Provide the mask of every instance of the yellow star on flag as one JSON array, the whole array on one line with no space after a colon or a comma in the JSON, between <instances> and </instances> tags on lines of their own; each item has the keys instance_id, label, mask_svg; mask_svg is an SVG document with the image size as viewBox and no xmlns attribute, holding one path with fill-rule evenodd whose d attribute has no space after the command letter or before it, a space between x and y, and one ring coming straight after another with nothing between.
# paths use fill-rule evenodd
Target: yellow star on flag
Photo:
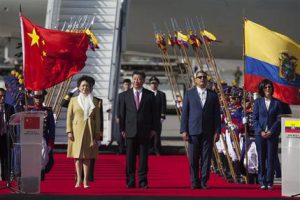
<instances>
[{"instance_id":1,"label":"yellow star on flag","mask_svg":"<svg viewBox=\"0 0 300 200\"><path fill-rule=\"evenodd\" d=\"M39 45L39 40L40 36L38 35L37 34L35 28L33 28L32 33L27 33L31 38L32 39L31 42L31 46L34 46L32 45L37 44L38 47Z\"/></svg>"},{"instance_id":2,"label":"yellow star on flag","mask_svg":"<svg viewBox=\"0 0 300 200\"><path fill-rule=\"evenodd\" d=\"M44 51L42 51L42 56L45 57L47 56L47 53Z\"/></svg>"}]
</instances>

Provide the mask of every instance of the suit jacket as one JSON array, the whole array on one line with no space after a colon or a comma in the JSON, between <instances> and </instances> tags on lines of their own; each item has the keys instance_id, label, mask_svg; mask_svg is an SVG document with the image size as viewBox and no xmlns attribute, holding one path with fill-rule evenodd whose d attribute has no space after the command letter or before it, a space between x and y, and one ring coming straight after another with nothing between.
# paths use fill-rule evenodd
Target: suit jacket
<instances>
[{"instance_id":1,"label":"suit jacket","mask_svg":"<svg viewBox=\"0 0 300 200\"><path fill-rule=\"evenodd\" d=\"M117 118L120 118L121 111L120 113L121 105L122 101L123 103L124 93L127 91L122 91L124 92L119 93L117 97L117 106L116 110L117 108L116 114L117 112Z\"/></svg>"},{"instance_id":2,"label":"suit jacket","mask_svg":"<svg viewBox=\"0 0 300 200\"><path fill-rule=\"evenodd\" d=\"M10 105L5 103L4 106L5 111L6 121L7 125L9 125L9 120L12 114L13 116L14 112L15 114L14 107Z\"/></svg>"},{"instance_id":3,"label":"suit jacket","mask_svg":"<svg viewBox=\"0 0 300 200\"><path fill-rule=\"evenodd\" d=\"M138 111L135 104L134 97L133 89L130 89L122 93L123 96L120 98L119 117L120 127L120 131L125 131L128 138L133 138L137 136L141 138L150 138L150 130L156 130L155 127L157 127L155 119L156 112L155 109L155 101L153 92L144 88L142 90L142 96Z\"/></svg>"},{"instance_id":4,"label":"suit jacket","mask_svg":"<svg viewBox=\"0 0 300 200\"><path fill-rule=\"evenodd\" d=\"M207 95L204 107L202 107L200 98L196 86L186 92L183 102L180 133L186 132L190 135L196 135L205 134L214 135L214 133L220 133L221 127L220 106L217 94L211 90L207 89Z\"/></svg>"},{"instance_id":5,"label":"suit jacket","mask_svg":"<svg viewBox=\"0 0 300 200\"><path fill-rule=\"evenodd\" d=\"M6 124L7 128L6 130L8 130L9 121L12 114L13 116L14 112L15 114L14 107L6 103L4 103L4 107L5 119L4 123Z\"/></svg>"},{"instance_id":6,"label":"suit jacket","mask_svg":"<svg viewBox=\"0 0 300 200\"><path fill-rule=\"evenodd\" d=\"M159 90L157 90L157 94L155 95L156 109L156 119L157 117L160 121L161 118L165 119L166 113L166 97L165 93Z\"/></svg>"},{"instance_id":7,"label":"suit jacket","mask_svg":"<svg viewBox=\"0 0 300 200\"><path fill-rule=\"evenodd\" d=\"M260 135L261 131L265 131L268 125L268 129L272 134L279 135L281 127L281 124L279 116L283 113L282 107L282 103L278 100L272 98L270 103L269 110L267 110L265 103L265 99L263 98L259 98L254 101L253 115L253 122L255 130L255 135Z\"/></svg>"}]
</instances>

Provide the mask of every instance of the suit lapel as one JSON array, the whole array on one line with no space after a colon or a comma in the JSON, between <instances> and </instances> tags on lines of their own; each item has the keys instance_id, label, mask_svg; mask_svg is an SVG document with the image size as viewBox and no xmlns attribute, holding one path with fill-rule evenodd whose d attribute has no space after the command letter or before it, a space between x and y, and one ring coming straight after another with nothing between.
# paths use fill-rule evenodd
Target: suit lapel
<instances>
[{"instance_id":1,"label":"suit lapel","mask_svg":"<svg viewBox=\"0 0 300 200\"><path fill-rule=\"evenodd\" d=\"M203 108L205 108L208 103L210 102L211 94L208 90L206 90L207 94L204 106Z\"/></svg>"},{"instance_id":2,"label":"suit lapel","mask_svg":"<svg viewBox=\"0 0 300 200\"><path fill-rule=\"evenodd\" d=\"M131 88L129 92L130 97L131 101L130 99L131 102L133 107L135 107L136 110L136 106L134 96L133 88Z\"/></svg>"},{"instance_id":3,"label":"suit lapel","mask_svg":"<svg viewBox=\"0 0 300 200\"><path fill-rule=\"evenodd\" d=\"M275 106L274 105L275 102L273 98L271 98L271 99L268 112L270 113L271 109Z\"/></svg>"},{"instance_id":4,"label":"suit lapel","mask_svg":"<svg viewBox=\"0 0 300 200\"><path fill-rule=\"evenodd\" d=\"M145 98L146 94L145 90L146 89L142 88L142 97L140 102L139 109L139 111L142 106L144 102L146 97Z\"/></svg>"},{"instance_id":5,"label":"suit lapel","mask_svg":"<svg viewBox=\"0 0 300 200\"><path fill-rule=\"evenodd\" d=\"M201 109L202 109L202 106L199 94L198 95L198 91L196 87L194 87L193 92L192 91L193 96L196 100Z\"/></svg>"},{"instance_id":6,"label":"suit lapel","mask_svg":"<svg viewBox=\"0 0 300 200\"><path fill-rule=\"evenodd\" d=\"M260 100L260 103L265 112L269 113L268 112L268 111L266 107L265 100L265 99L263 96Z\"/></svg>"}]
</instances>

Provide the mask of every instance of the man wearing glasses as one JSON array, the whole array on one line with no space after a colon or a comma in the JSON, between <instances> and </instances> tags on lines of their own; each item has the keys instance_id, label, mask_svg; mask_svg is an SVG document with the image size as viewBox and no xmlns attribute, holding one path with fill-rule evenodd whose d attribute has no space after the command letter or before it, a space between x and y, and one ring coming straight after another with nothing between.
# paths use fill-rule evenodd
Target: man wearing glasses
<instances>
[{"instance_id":1,"label":"man wearing glasses","mask_svg":"<svg viewBox=\"0 0 300 200\"><path fill-rule=\"evenodd\" d=\"M217 94L211 90L207 89L207 73L203 71L198 71L196 74L195 84L197 85L186 92L183 102L180 133L182 134L183 140L188 141L188 153L190 168L190 176L192 184L191 189L208 189L207 182L209 179L211 158L212 154L213 144L219 140L219 135L221 131L220 106ZM200 162L201 173L201 177L199 177L199 164Z\"/></svg>"}]
</instances>

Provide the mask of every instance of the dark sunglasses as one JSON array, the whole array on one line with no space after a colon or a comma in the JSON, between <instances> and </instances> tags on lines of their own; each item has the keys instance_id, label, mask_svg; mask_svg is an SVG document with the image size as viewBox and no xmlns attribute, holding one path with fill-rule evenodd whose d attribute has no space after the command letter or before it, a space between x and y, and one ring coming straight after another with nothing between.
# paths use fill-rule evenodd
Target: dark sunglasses
<instances>
[{"instance_id":1,"label":"dark sunglasses","mask_svg":"<svg viewBox=\"0 0 300 200\"><path fill-rule=\"evenodd\" d=\"M159 84L156 82L151 82L151 84Z\"/></svg>"},{"instance_id":2,"label":"dark sunglasses","mask_svg":"<svg viewBox=\"0 0 300 200\"><path fill-rule=\"evenodd\" d=\"M206 79L208 77L206 76L197 76L198 79Z\"/></svg>"}]
</instances>

